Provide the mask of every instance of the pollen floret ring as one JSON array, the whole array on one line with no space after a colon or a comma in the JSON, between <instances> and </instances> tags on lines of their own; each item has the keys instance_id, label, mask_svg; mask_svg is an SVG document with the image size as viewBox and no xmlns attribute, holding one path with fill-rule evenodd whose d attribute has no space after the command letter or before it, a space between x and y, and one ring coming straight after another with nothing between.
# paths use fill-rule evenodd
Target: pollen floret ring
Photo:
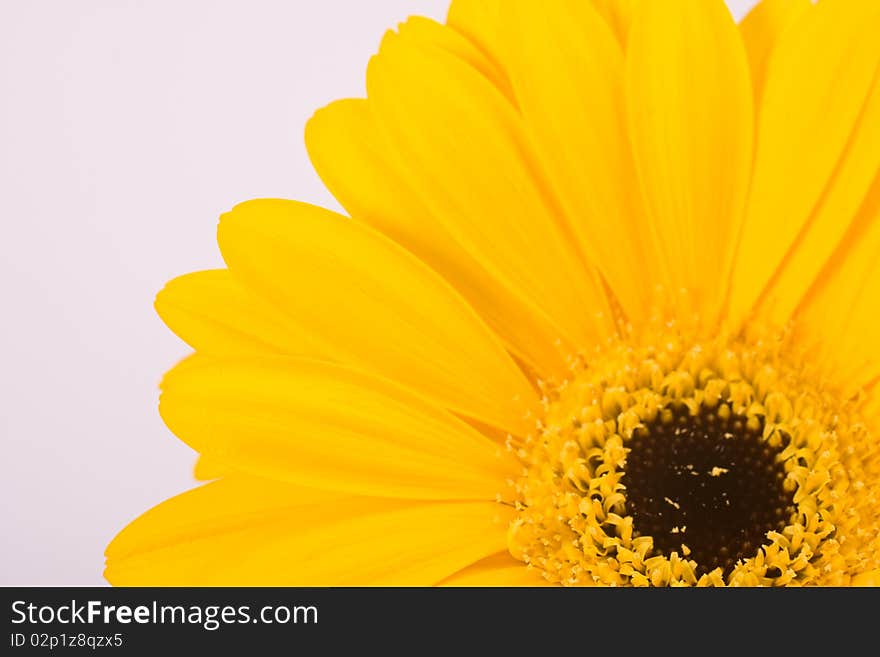
<instances>
[{"instance_id":1,"label":"pollen floret ring","mask_svg":"<svg viewBox=\"0 0 880 657\"><path fill-rule=\"evenodd\" d=\"M516 449L525 469L516 484L518 516L509 530L510 552L556 583L661 586L849 584L850 576L876 567L880 557L878 526L880 502L862 483L866 469L877 466L878 451L858 417L857 401L847 400L804 379L782 339L719 339L700 343L666 327L645 339L622 338L573 368L573 374L564 384L547 388L546 412L537 432Z\"/></svg>"}]
</instances>

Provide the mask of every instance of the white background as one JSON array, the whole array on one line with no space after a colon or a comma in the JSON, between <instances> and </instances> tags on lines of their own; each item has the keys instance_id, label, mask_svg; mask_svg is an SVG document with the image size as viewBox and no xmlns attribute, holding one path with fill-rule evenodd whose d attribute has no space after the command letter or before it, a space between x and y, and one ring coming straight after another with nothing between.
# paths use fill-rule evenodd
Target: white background
<instances>
[{"instance_id":1,"label":"white background","mask_svg":"<svg viewBox=\"0 0 880 657\"><path fill-rule=\"evenodd\" d=\"M103 548L120 528L151 505L192 486L193 453L169 433L156 413L157 385L163 372L189 351L153 313L152 298L167 279L193 270L222 266L214 237L218 215L239 201L266 196L295 198L337 209L311 168L302 142L303 125L314 110L335 98L364 95L364 70L384 31L412 13L444 19L447 0L241 0L234 2L179 0L0 0L0 408L2 523L0 530L0 585L102 584ZM753 0L729 2L738 18Z\"/></svg>"}]
</instances>

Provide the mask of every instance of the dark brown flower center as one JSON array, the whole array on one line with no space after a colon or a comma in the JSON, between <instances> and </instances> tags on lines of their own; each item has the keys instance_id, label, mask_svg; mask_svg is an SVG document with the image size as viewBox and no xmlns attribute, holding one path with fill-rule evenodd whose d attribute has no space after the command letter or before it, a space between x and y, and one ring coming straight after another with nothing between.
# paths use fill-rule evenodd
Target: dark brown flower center
<instances>
[{"instance_id":1,"label":"dark brown flower center","mask_svg":"<svg viewBox=\"0 0 880 657\"><path fill-rule=\"evenodd\" d=\"M653 537L654 553L669 556L673 551L697 562L699 573L707 573L719 566L727 576L738 560L753 557L766 539L767 532L784 528L794 509L792 495L784 490L785 468L778 456L782 448L773 448L763 440L763 421L748 423L744 416L716 413L704 408L697 415L691 415L687 407L683 405L676 409L670 406L658 415L656 420L635 432L627 445L629 449L622 483L626 486L626 508L633 518L634 535Z\"/></svg>"}]
</instances>

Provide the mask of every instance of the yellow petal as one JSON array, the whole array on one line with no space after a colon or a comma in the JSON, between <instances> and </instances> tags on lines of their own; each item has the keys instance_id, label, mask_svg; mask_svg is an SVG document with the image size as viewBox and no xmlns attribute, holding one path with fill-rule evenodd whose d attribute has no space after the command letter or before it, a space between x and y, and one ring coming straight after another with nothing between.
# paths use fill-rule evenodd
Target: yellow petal
<instances>
[{"instance_id":1,"label":"yellow petal","mask_svg":"<svg viewBox=\"0 0 880 657\"><path fill-rule=\"evenodd\" d=\"M191 273L172 280L157 295L155 307L161 318L178 336L201 353L215 354L280 353L319 356L326 352L315 339L307 334L292 321L233 278L228 270L211 270Z\"/></svg>"},{"instance_id":2,"label":"yellow petal","mask_svg":"<svg viewBox=\"0 0 880 657\"><path fill-rule=\"evenodd\" d=\"M503 12L502 7L503 0L453 0L448 11L446 23L455 30L466 37L497 64L499 69L503 69L504 57L500 36L500 23Z\"/></svg>"},{"instance_id":3,"label":"yellow petal","mask_svg":"<svg viewBox=\"0 0 880 657\"><path fill-rule=\"evenodd\" d=\"M852 580L851 585L858 587L880 587L880 569L872 571L855 576Z\"/></svg>"},{"instance_id":4,"label":"yellow petal","mask_svg":"<svg viewBox=\"0 0 880 657\"><path fill-rule=\"evenodd\" d=\"M697 3L679 0L672 2L640 2L629 34L626 77L629 124L637 169L655 237L664 261L667 285L672 293L684 288L693 291L693 301L708 323L715 319L725 293L727 273L748 185L752 153L753 108L747 59L736 27L722 0L709 0Z\"/></svg>"},{"instance_id":5,"label":"yellow petal","mask_svg":"<svg viewBox=\"0 0 880 657\"><path fill-rule=\"evenodd\" d=\"M753 183L735 266L730 311L735 323L749 314L763 293L762 306L783 322L815 278L816 273L839 242L877 170L876 105L867 121L861 123L880 62L880 6L875 3L821 2L782 34L768 64L766 82L759 118ZM789 278L773 290L775 277L781 274Z\"/></svg>"},{"instance_id":6,"label":"yellow petal","mask_svg":"<svg viewBox=\"0 0 880 657\"><path fill-rule=\"evenodd\" d=\"M333 103L317 112L306 126L306 144L314 166L327 187L355 219L366 221L405 247L439 272L466 298L504 342L505 346L544 378L564 376L569 369L565 357L573 348L561 343L559 331L542 311L529 302L507 282L492 274L459 244L430 212L402 175L400 162L380 138L367 99L349 99Z\"/></svg>"},{"instance_id":7,"label":"yellow petal","mask_svg":"<svg viewBox=\"0 0 880 657\"><path fill-rule=\"evenodd\" d=\"M198 456L196 463L194 467L193 475L197 480L204 481L208 481L222 477L231 473L233 469L230 465L214 457L202 454Z\"/></svg>"},{"instance_id":8,"label":"yellow petal","mask_svg":"<svg viewBox=\"0 0 880 657\"><path fill-rule=\"evenodd\" d=\"M584 265L559 216L556 203L540 183L541 173L534 170L534 157L515 109L482 75L457 58L431 47L403 29L399 35L387 35L378 54L369 64L367 81L368 95L380 128L404 163L403 169L421 199L457 242L501 280L508 281L561 328L565 338L579 346L591 346L613 330L604 293L596 273Z\"/></svg>"},{"instance_id":9,"label":"yellow petal","mask_svg":"<svg viewBox=\"0 0 880 657\"><path fill-rule=\"evenodd\" d=\"M418 503L370 498L330 496L254 479L220 480L166 501L128 525L107 549L108 565L104 576L114 585L241 585L264 586L430 585L504 547L506 525L512 512L496 503Z\"/></svg>"},{"instance_id":10,"label":"yellow petal","mask_svg":"<svg viewBox=\"0 0 880 657\"><path fill-rule=\"evenodd\" d=\"M359 366L406 385L453 410L514 433L527 433L533 424L525 416L537 402L533 389L494 335L470 307L445 281L407 251L368 227L325 210L293 201L265 200L241 204L223 217L217 234L222 252L233 273L273 302L312 335L317 336L332 349L334 359Z\"/></svg>"},{"instance_id":11,"label":"yellow petal","mask_svg":"<svg viewBox=\"0 0 880 657\"><path fill-rule=\"evenodd\" d=\"M439 584L443 586L468 587L545 587L553 586L534 569L530 569L521 561L514 559L508 552L504 551L486 558L456 573Z\"/></svg>"},{"instance_id":12,"label":"yellow petal","mask_svg":"<svg viewBox=\"0 0 880 657\"><path fill-rule=\"evenodd\" d=\"M408 36L429 47L437 48L456 57L480 73L510 100L514 100L512 91L508 78L494 58L477 44L459 32L435 21L419 16L412 16L400 27L401 31L405 31Z\"/></svg>"},{"instance_id":13,"label":"yellow petal","mask_svg":"<svg viewBox=\"0 0 880 657\"><path fill-rule=\"evenodd\" d=\"M629 30L634 10L634 6L637 0L592 0L592 4L595 8L602 16L613 31L620 44L625 47L627 43Z\"/></svg>"},{"instance_id":14,"label":"yellow petal","mask_svg":"<svg viewBox=\"0 0 880 657\"><path fill-rule=\"evenodd\" d=\"M818 350L814 360L848 390L855 391L873 381L880 373L880 344L877 339L877 328L880 324L880 175L878 175L840 246L829 260L797 311L795 327L802 344L808 347L815 346Z\"/></svg>"},{"instance_id":15,"label":"yellow petal","mask_svg":"<svg viewBox=\"0 0 880 657\"><path fill-rule=\"evenodd\" d=\"M871 381L870 379L866 387L868 394L864 408L863 416L867 418L873 423L874 431L880 431L880 371Z\"/></svg>"},{"instance_id":16,"label":"yellow petal","mask_svg":"<svg viewBox=\"0 0 880 657\"><path fill-rule=\"evenodd\" d=\"M301 534L256 551L231 575L235 578L247 577L268 561L287 558L293 562L276 572L260 573L262 583L277 585L348 585L417 586L434 585L457 570L505 547L507 527L514 513L510 507L488 502L462 502L415 505L397 510L354 517L346 521L305 529Z\"/></svg>"},{"instance_id":17,"label":"yellow petal","mask_svg":"<svg viewBox=\"0 0 880 657\"><path fill-rule=\"evenodd\" d=\"M267 479L237 475L217 480L180 494L152 508L130 523L113 540L105 550L109 561L121 560L142 552L152 551L178 543L187 543L201 536L205 537L235 528L243 531L250 527L257 529L264 519L271 514L290 513L299 508L352 497L339 492L306 488ZM213 555L215 561L221 561L220 555ZM206 552L203 557L208 560L212 555Z\"/></svg>"},{"instance_id":18,"label":"yellow petal","mask_svg":"<svg viewBox=\"0 0 880 657\"><path fill-rule=\"evenodd\" d=\"M756 105L757 105L764 85L767 62L783 31L797 21L803 13L812 6L811 0L762 0L747 14L740 24L740 29L749 59Z\"/></svg>"},{"instance_id":19,"label":"yellow petal","mask_svg":"<svg viewBox=\"0 0 880 657\"><path fill-rule=\"evenodd\" d=\"M658 272L650 240L646 237L639 199L632 191L639 187L626 133L623 85L624 64L623 53L609 26L590 4L579 0L561 1L547 5L526 0L517 0L505 4L504 21L508 69L526 125L582 249L602 273L630 319L640 319L649 312L648 303Z\"/></svg>"},{"instance_id":20,"label":"yellow petal","mask_svg":"<svg viewBox=\"0 0 880 657\"><path fill-rule=\"evenodd\" d=\"M436 499L494 499L504 491L505 479L516 473L516 465L504 448L452 414L431 405L391 382L336 365L301 359L265 357L215 358L197 357L170 371L163 380L159 411L169 428L180 438L201 453L248 472L311 487L341 490L358 494Z\"/></svg>"}]
</instances>

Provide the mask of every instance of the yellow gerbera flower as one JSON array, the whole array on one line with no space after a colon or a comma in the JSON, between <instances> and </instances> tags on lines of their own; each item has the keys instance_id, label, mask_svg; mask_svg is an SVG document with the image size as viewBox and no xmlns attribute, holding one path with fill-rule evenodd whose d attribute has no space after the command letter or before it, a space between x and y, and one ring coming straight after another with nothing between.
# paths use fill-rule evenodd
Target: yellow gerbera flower
<instances>
[{"instance_id":1,"label":"yellow gerbera flower","mask_svg":"<svg viewBox=\"0 0 880 657\"><path fill-rule=\"evenodd\" d=\"M353 219L290 200L245 202L221 218L217 239L229 269L190 274L171 281L155 302L162 319L197 352L166 374L159 410L172 431L201 454L196 476L214 481L159 505L130 524L109 546L106 578L114 584L362 585L375 584L847 585L880 583L880 175L880 4L869 0L765 0L737 27L722 2L454 0L446 25L414 17L386 36L367 70L368 98L343 100L320 110L307 126L306 141L317 171Z\"/></svg>"}]
</instances>

